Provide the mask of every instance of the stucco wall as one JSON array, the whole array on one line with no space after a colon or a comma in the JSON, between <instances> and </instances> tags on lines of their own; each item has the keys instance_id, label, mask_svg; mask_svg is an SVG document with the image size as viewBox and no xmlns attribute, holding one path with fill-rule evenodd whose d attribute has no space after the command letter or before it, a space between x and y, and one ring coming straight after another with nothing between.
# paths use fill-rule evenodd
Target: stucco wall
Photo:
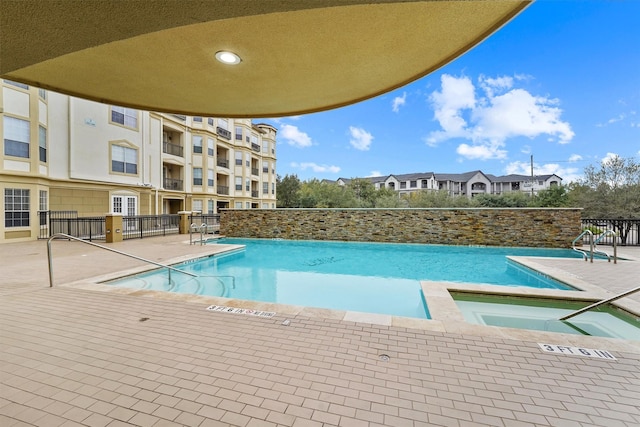
<instances>
[{"instance_id":1,"label":"stucco wall","mask_svg":"<svg viewBox=\"0 0 640 427\"><path fill-rule=\"evenodd\" d=\"M522 208L508 209L480 209L277 209L221 210L221 234L229 237L278 238L297 240L336 240L464 245L515 246L569 248L581 229L581 209Z\"/></svg>"}]
</instances>

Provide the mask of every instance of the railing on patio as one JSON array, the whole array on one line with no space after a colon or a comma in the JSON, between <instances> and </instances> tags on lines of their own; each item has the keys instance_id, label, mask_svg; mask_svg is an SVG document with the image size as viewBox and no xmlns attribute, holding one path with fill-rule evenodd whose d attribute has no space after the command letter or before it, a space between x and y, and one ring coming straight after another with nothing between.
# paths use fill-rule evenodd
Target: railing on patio
<instances>
[{"instance_id":1,"label":"railing on patio","mask_svg":"<svg viewBox=\"0 0 640 427\"><path fill-rule=\"evenodd\" d=\"M98 240L106 241L106 217L78 217L77 211L38 211L40 225L39 239L47 239L54 235L63 233L81 239L89 241ZM179 215L155 215L123 216L123 239L128 239L175 234L179 234Z\"/></svg>"},{"instance_id":2,"label":"railing on patio","mask_svg":"<svg viewBox=\"0 0 640 427\"><path fill-rule=\"evenodd\" d=\"M38 211L40 228L39 239L47 239L51 236L56 234L63 233L86 240L105 240L105 217L78 217L77 211Z\"/></svg>"},{"instance_id":3,"label":"railing on patio","mask_svg":"<svg viewBox=\"0 0 640 427\"><path fill-rule=\"evenodd\" d=\"M599 234L603 233L609 229L615 233L609 233L600 237L598 244L603 245L613 245L615 240L618 245L627 246L640 246L640 219L604 219L591 218L587 219L582 219L582 229L589 229L597 239Z\"/></svg>"},{"instance_id":4,"label":"railing on patio","mask_svg":"<svg viewBox=\"0 0 640 427\"><path fill-rule=\"evenodd\" d=\"M164 236L170 234L179 234L179 215L175 214L168 214L166 215L149 215L127 216L123 217L123 239L128 239L141 238L153 236Z\"/></svg>"}]
</instances>

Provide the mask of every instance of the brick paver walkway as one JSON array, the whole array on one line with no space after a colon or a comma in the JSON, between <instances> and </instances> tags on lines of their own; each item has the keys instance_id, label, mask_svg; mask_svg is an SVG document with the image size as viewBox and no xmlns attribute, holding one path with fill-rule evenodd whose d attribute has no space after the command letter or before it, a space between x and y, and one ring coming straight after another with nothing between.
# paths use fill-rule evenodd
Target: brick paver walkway
<instances>
[{"instance_id":1,"label":"brick paver walkway","mask_svg":"<svg viewBox=\"0 0 640 427\"><path fill-rule=\"evenodd\" d=\"M32 269L0 261L4 278L0 283L0 426L7 426L296 426L640 426L640 352L614 352L617 361L546 353L533 341L454 334L294 315L265 318L208 311L203 303L101 292L58 286L50 289L42 277L42 265L32 262ZM175 255L177 246L175 238L167 243L148 238L146 255L157 261ZM0 248L6 256L43 249L34 243L21 250L14 243ZM77 273L65 271L75 260L59 253L58 274L70 279ZM17 268L22 268L24 286L19 286L11 274ZM110 256L101 254L103 262L93 270L101 274ZM125 243L121 250L142 248L144 243ZM88 250L84 258L99 256Z\"/></svg>"}]
</instances>

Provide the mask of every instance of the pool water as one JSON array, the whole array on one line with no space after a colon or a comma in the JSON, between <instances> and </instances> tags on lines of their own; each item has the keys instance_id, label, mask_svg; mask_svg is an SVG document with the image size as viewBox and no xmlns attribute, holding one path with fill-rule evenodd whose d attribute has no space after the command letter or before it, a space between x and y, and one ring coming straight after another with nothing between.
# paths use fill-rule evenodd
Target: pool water
<instances>
[{"instance_id":1,"label":"pool water","mask_svg":"<svg viewBox=\"0 0 640 427\"><path fill-rule=\"evenodd\" d=\"M578 302L491 295L463 294L453 293L452 296L467 322L475 324L564 333L635 340L640 340L640 319L613 306L607 305L602 306L576 316L566 321L561 321L557 319L585 307L588 303Z\"/></svg>"},{"instance_id":2,"label":"pool water","mask_svg":"<svg viewBox=\"0 0 640 427\"><path fill-rule=\"evenodd\" d=\"M573 289L563 284L530 272L507 261L506 255L528 256L581 257L572 250L548 249L472 247L431 245L245 239L225 238L212 243L247 245L245 249L228 254L209 257L181 264L176 268L199 275L197 279L173 271L169 282L166 268L109 283L136 288L170 291L285 304L374 313L419 318L429 318L429 313L421 291L419 280L429 280L562 289Z\"/></svg>"}]
</instances>

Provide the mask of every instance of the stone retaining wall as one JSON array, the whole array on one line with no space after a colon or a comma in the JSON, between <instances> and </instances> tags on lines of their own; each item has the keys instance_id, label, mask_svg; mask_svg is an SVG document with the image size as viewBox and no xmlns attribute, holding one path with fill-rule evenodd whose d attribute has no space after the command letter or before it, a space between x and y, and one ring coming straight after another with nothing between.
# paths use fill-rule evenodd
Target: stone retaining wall
<instances>
[{"instance_id":1,"label":"stone retaining wall","mask_svg":"<svg viewBox=\"0 0 640 427\"><path fill-rule=\"evenodd\" d=\"M581 232L581 210L571 208L522 208L500 209L489 208L475 209L274 209L222 210L220 220L220 234L230 237L261 238L279 238L295 240L326 240L416 243L458 245L517 246L561 248L570 248L573 239Z\"/></svg>"}]
</instances>

